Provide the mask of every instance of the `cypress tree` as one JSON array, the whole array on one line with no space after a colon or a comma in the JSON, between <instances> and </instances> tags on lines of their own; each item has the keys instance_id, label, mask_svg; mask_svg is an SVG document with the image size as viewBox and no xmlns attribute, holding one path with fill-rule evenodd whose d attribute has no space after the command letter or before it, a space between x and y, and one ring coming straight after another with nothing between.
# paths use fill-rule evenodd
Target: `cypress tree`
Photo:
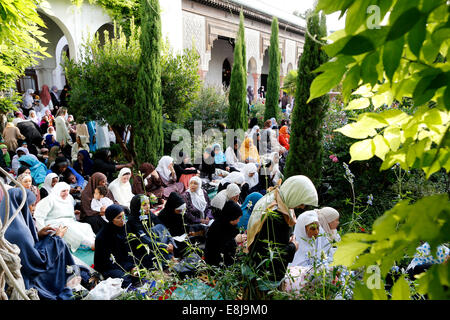
<instances>
[{"instance_id":1,"label":"cypress tree","mask_svg":"<svg viewBox=\"0 0 450 320\"><path fill-rule=\"evenodd\" d=\"M267 83L267 90L265 106L264 119L265 120L275 117L278 120L280 116L279 106L280 82L280 74L281 54L279 48L279 39L278 35L279 29L278 24L278 20L275 16L272 21L271 30L271 34L269 50L269 71Z\"/></svg>"},{"instance_id":2,"label":"cypress tree","mask_svg":"<svg viewBox=\"0 0 450 320\"><path fill-rule=\"evenodd\" d=\"M240 16L239 33L238 37L242 40L242 58L243 64L244 72L245 76L247 72L247 67L246 50L245 33L244 20L244 16L242 11L241 9Z\"/></svg>"},{"instance_id":3,"label":"cypress tree","mask_svg":"<svg viewBox=\"0 0 450 320\"><path fill-rule=\"evenodd\" d=\"M246 58L242 55L245 54L245 44L243 20L243 15L241 11L240 19L240 25L234 49L234 60L232 69L229 93L228 125L229 129L240 129L247 130L248 126L247 114L246 91L246 84L247 80L245 62Z\"/></svg>"},{"instance_id":4,"label":"cypress tree","mask_svg":"<svg viewBox=\"0 0 450 320\"><path fill-rule=\"evenodd\" d=\"M297 85L294 108L291 117L292 122L290 140L290 148L286 163L284 175L286 179L291 176L300 174L308 176L318 188L320 181L323 156L322 138L323 134L322 127L323 121L329 105L329 97L325 95L312 100L308 103L306 103L309 97L311 84L314 79L318 74L312 72L322 64L328 61L328 57L322 49L322 45L306 36L303 53L300 59L298 69ZM309 13L307 20L307 28L310 34L318 39L326 36L326 29L325 16L322 15L320 21L318 13Z\"/></svg>"},{"instance_id":5,"label":"cypress tree","mask_svg":"<svg viewBox=\"0 0 450 320\"><path fill-rule=\"evenodd\" d=\"M139 69L137 77L136 103L134 112L135 116L136 129L135 134L135 146L137 155L138 165L144 162L150 162L156 165L163 152L162 108L161 93L161 66L160 61L161 39L161 29L160 8L158 0L141 0L141 34L140 39L141 55L139 63Z\"/></svg>"}]
</instances>

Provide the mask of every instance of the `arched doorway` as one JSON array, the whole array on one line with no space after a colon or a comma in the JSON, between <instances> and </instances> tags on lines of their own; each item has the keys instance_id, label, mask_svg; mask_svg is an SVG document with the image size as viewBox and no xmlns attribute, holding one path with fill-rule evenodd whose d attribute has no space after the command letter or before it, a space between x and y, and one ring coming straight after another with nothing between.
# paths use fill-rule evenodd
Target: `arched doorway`
<instances>
[{"instance_id":1,"label":"arched doorway","mask_svg":"<svg viewBox=\"0 0 450 320\"><path fill-rule=\"evenodd\" d=\"M228 86L231 79L231 71L233 63L234 47L234 39L226 37L219 36L218 39L214 40L212 49L211 50L211 58L208 65L208 69L205 78L205 84L212 86L221 87L224 85Z\"/></svg>"},{"instance_id":2,"label":"arched doorway","mask_svg":"<svg viewBox=\"0 0 450 320\"><path fill-rule=\"evenodd\" d=\"M95 35L98 35L100 44L102 47L105 43L105 30L106 32L107 30L109 39L111 39L114 35L114 27L113 23L105 23L96 31Z\"/></svg>"},{"instance_id":3,"label":"arched doorway","mask_svg":"<svg viewBox=\"0 0 450 320\"><path fill-rule=\"evenodd\" d=\"M225 59L222 66L222 83L225 87L229 87L231 78L231 65L228 60L229 59Z\"/></svg>"},{"instance_id":4,"label":"arched doorway","mask_svg":"<svg viewBox=\"0 0 450 320\"><path fill-rule=\"evenodd\" d=\"M264 51L263 62L261 69L261 74L260 87L264 87L264 91L267 92L267 81L269 70L269 61L270 63L269 54L269 50L268 48Z\"/></svg>"}]
</instances>

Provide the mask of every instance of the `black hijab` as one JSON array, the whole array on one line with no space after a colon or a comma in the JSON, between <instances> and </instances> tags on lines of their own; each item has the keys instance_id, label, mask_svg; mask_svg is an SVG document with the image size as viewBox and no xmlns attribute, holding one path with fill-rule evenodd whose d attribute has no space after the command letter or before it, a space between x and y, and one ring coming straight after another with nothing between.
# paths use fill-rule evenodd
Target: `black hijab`
<instances>
[{"instance_id":1,"label":"black hijab","mask_svg":"<svg viewBox=\"0 0 450 320\"><path fill-rule=\"evenodd\" d=\"M160 220L166 227L173 236L178 236L183 235L186 231L184 225L183 218L183 214L179 214L175 213L175 209L179 207L186 202L181 195L176 192L172 192L169 196L166 203L164 208L158 216Z\"/></svg>"}]
</instances>

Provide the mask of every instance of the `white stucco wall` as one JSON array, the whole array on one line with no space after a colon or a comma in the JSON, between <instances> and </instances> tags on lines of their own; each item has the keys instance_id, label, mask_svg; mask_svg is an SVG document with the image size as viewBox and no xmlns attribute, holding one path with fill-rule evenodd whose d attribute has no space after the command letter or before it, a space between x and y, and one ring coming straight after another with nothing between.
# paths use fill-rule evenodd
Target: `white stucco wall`
<instances>
[{"instance_id":1,"label":"white stucco wall","mask_svg":"<svg viewBox=\"0 0 450 320\"><path fill-rule=\"evenodd\" d=\"M232 68L233 64L233 47L226 40L218 39L214 41L213 46L211 52L211 59L209 62L209 68L205 80L205 84L215 86L222 86L222 68L224 60L228 59Z\"/></svg>"},{"instance_id":2,"label":"white stucco wall","mask_svg":"<svg viewBox=\"0 0 450 320\"><path fill-rule=\"evenodd\" d=\"M160 4L161 14L161 30L163 39L168 39L170 45L175 52L181 53L183 49L183 16L182 11L181 0L159 0Z\"/></svg>"}]
</instances>

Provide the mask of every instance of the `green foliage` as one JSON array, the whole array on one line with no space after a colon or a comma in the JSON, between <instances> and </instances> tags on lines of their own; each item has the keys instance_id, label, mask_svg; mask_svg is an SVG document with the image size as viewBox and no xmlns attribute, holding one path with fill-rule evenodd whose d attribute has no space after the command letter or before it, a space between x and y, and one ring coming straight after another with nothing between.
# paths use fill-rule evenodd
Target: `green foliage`
<instances>
[{"instance_id":1,"label":"green foliage","mask_svg":"<svg viewBox=\"0 0 450 320\"><path fill-rule=\"evenodd\" d=\"M292 122L289 154L286 162L286 166L284 174L286 178L294 175L303 174L308 176L316 186L319 184L321 174L323 153L322 140L322 125L328 106L328 97L324 96L307 102L308 97L311 84L316 77L312 71L328 60L319 43L308 36L305 41L304 50L299 62L296 94L294 108L291 116ZM319 14L311 14L308 18L307 23L308 33L316 37L320 38L327 34L320 25ZM266 112L269 107L267 101Z\"/></svg>"},{"instance_id":2,"label":"green foliage","mask_svg":"<svg viewBox=\"0 0 450 320\"><path fill-rule=\"evenodd\" d=\"M23 75L26 68L38 63L38 59L50 56L41 44L49 42L44 38L44 33L40 28L45 28L45 24L39 16L36 10L37 6L43 1L22 0L12 1L1 0L0 5L0 109L0 113L6 113L15 109L14 103L19 100L18 96L6 92L15 87L15 82L19 77Z\"/></svg>"},{"instance_id":3,"label":"green foliage","mask_svg":"<svg viewBox=\"0 0 450 320\"><path fill-rule=\"evenodd\" d=\"M202 83L198 71L198 64L199 56L195 49L184 49L183 54L175 54L166 41L163 45L161 56L161 74L162 96L162 110L166 117L170 120L177 123L182 124L188 119L190 115L189 111L193 106L193 102L197 99Z\"/></svg>"},{"instance_id":4,"label":"green foliage","mask_svg":"<svg viewBox=\"0 0 450 320\"><path fill-rule=\"evenodd\" d=\"M269 50L269 70L267 82L266 105L264 117L264 120L267 120L273 117L278 121L280 118L279 102L280 88L280 75L281 53L279 49L279 40L278 33L279 31L278 20L275 16L272 21L271 30L271 34Z\"/></svg>"},{"instance_id":5,"label":"green foliage","mask_svg":"<svg viewBox=\"0 0 450 320\"><path fill-rule=\"evenodd\" d=\"M134 107L135 111L134 125L136 134L135 138L137 161L138 166L144 162L157 163L159 159L163 154L162 108L161 77L161 63L160 59L161 43L161 26L159 0L142 0L141 5L141 11L142 31L140 37L141 56L139 62L139 67L137 77L137 87L135 93L136 103Z\"/></svg>"},{"instance_id":6,"label":"green foliage","mask_svg":"<svg viewBox=\"0 0 450 320\"><path fill-rule=\"evenodd\" d=\"M246 57L242 55L245 53L245 44L243 20L244 20L243 14L241 12L240 21L240 25L234 50L234 60L232 69L229 93L229 100L228 119L227 123L229 129L240 129L247 130L248 126L247 114L246 91L247 76L245 63Z\"/></svg>"},{"instance_id":7,"label":"green foliage","mask_svg":"<svg viewBox=\"0 0 450 320\"><path fill-rule=\"evenodd\" d=\"M222 93L221 88L211 87L202 87L196 100L192 101L192 108L190 109L191 117L185 122L184 127L194 134L194 121L201 121L203 129L204 130L211 128L216 128L227 120L227 111L229 107L228 102L228 92Z\"/></svg>"},{"instance_id":8,"label":"green foliage","mask_svg":"<svg viewBox=\"0 0 450 320\"><path fill-rule=\"evenodd\" d=\"M282 88L284 92L286 92L288 96L295 96L296 94L296 89L297 79L298 75L297 70L291 70L286 76L284 79L283 86Z\"/></svg>"},{"instance_id":9,"label":"green foliage","mask_svg":"<svg viewBox=\"0 0 450 320\"><path fill-rule=\"evenodd\" d=\"M339 30L327 38L333 42L324 48L333 59L316 70L324 72L312 83L310 101L336 86L335 77L342 81L344 102L349 101L351 95L359 95L357 99L350 102L348 108L364 110L370 107L369 112L360 113L356 120L337 130L350 137L364 140L354 143L349 150L353 161L370 159L376 157L383 161L379 170L386 170L397 164L404 170L416 169L424 171L426 178L442 169L448 173L450 168L450 138L449 129L450 119L449 54L450 34L448 30L449 13L447 1L381 1L381 21L389 11L389 24L372 29L366 22L366 8L370 1L336 1L320 0L317 8L328 14L337 11L347 14L345 30ZM438 245L449 242L449 203L447 194L426 196L411 205L407 199L402 201L375 221L371 235L346 234L337 249L335 264L343 262L353 268L373 264L378 264L384 277L394 263L402 259L405 254L411 256L421 241L428 241L434 251ZM420 278L418 291L432 298L448 298L448 292L442 288L449 283L448 264L431 268ZM383 105L389 105L395 100L402 101L405 96L411 99L414 109L410 113L398 110L375 111ZM397 289L395 296L405 298L404 290ZM359 252L348 252L347 248L359 245ZM404 284L396 283L393 287L404 288Z\"/></svg>"},{"instance_id":10,"label":"green foliage","mask_svg":"<svg viewBox=\"0 0 450 320\"><path fill-rule=\"evenodd\" d=\"M250 116L251 118L256 117L258 121L258 126L261 128L265 127L264 126L264 120L265 104L260 101L257 101L250 109Z\"/></svg>"}]
</instances>

